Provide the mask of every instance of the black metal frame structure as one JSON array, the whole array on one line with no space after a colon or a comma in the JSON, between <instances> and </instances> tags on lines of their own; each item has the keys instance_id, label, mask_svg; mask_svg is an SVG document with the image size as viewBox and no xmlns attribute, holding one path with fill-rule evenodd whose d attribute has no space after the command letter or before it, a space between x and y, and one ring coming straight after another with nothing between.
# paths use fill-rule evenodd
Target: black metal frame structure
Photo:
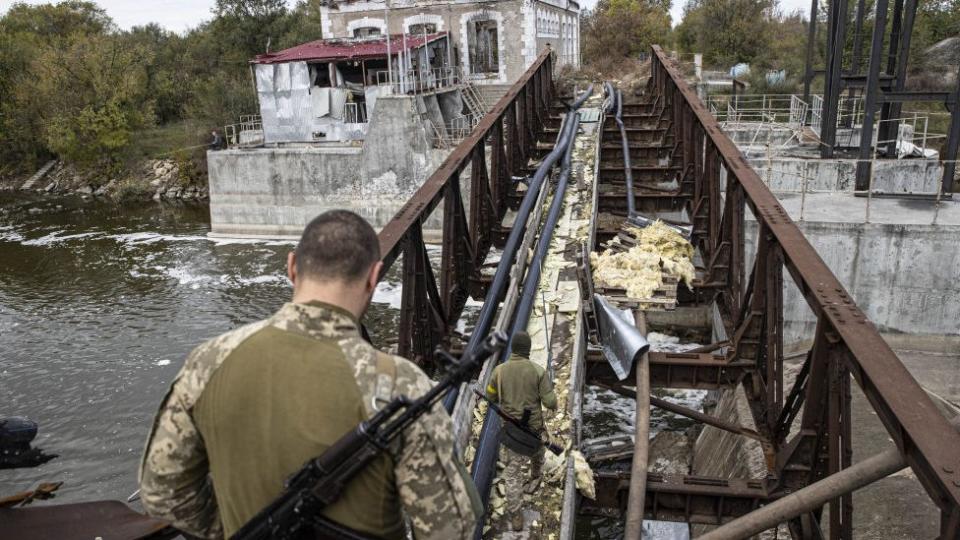
<instances>
[{"instance_id":1,"label":"black metal frame structure","mask_svg":"<svg viewBox=\"0 0 960 540\"><path fill-rule=\"evenodd\" d=\"M895 157L898 123L893 121L901 117L903 102L941 102L951 114L951 121L942 155L943 171L940 192L947 197L953 192L960 135L960 109L956 106L960 98L960 84L951 92L918 92L905 90L908 60L918 0L894 0L889 35L887 21L890 10L889 0L876 0L866 73L861 73L861 58L865 17L865 0L858 0L854 20L854 37L849 70L843 70L849 17L849 0L828 0L825 70L814 70L814 54L817 35L817 17L819 0L812 0L806 52L806 67L804 81L804 100L810 104L811 83L817 74L824 74L824 95L821 116L821 158L832 158L837 147L837 123L841 94L847 89L851 97L860 91L864 99L864 116L857 153L856 189L862 191L870 188L871 165L877 149L873 148L874 123L879 109L880 116L878 140L887 142L885 155ZM889 46L885 55L883 50L885 42Z\"/></svg>"}]
</instances>

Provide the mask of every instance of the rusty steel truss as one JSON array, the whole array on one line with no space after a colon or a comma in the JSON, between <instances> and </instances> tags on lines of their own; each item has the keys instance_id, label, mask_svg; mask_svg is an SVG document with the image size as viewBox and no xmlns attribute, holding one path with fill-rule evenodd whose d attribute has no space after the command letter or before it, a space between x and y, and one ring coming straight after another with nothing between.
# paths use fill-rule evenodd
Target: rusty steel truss
<instances>
[{"instance_id":1,"label":"rusty steel truss","mask_svg":"<svg viewBox=\"0 0 960 540\"><path fill-rule=\"evenodd\" d=\"M515 190L511 177L522 174L536 149L536 140L547 120L553 99L552 59L546 50L492 108L465 140L460 143L380 233L379 237L384 268L381 279L399 258L402 265L402 289L398 349L399 354L422 364L428 364L437 345L450 346L450 337L469 296L482 299L484 285L480 275L480 268L499 231L501 221ZM424 240L424 226L431 214L443 204L440 276L434 274ZM465 204L461 177L469 174L469 205Z\"/></svg>"},{"instance_id":2,"label":"rusty steel truss","mask_svg":"<svg viewBox=\"0 0 960 540\"><path fill-rule=\"evenodd\" d=\"M678 412L714 426L760 440L769 470L765 479L648 475L642 506L647 518L717 525L735 519L852 465L851 376L858 384L899 451L941 512L941 539L960 537L960 435L944 418L820 257L660 48L654 46L647 102L624 106L623 131L607 123L601 128L597 210L625 216L623 152L631 152L637 211L647 214L687 215L693 229L692 240L703 261L692 293L681 291L681 304L716 303L728 340L687 353L649 353L650 387L715 389L741 386L749 400L755 431L689 409ZM530 160L543 156L536 139L558 132L550 53L543 53L379 234L385 270L402 260L402 292L398 353L424 364L438 345L448 346L468 296L482 299L486 284L479 271L489 250L505 234L500 224L508 206L517 202L513 178L528 176ZM816 320L813 343L790 391L784 381L784 273L792 279ZM853 501L847 493L829 502L829 534L820 527L823 507L799 516L786 523L795 538L851 538ZM580 512L621 516L628 501L630 471L597 472L597 501L583 501ZM627 394L606 362L593 351L583 359L585 380ZM424 242L424 225L443 204L441 269L436 276ZM756 221L756 251L749 268L746 248L748 210ZM596 227L597 238L610 237L615 231ZM676 179L674 190L664 190L663 182ZM462 185L469 185L469 204L465 204Z\"/></svg>"},{"instance_id":3,"label":"rusty steel truss","mask_svg":"<svg viewBox=\"0 0 960 540\"><path fill-rule=\"evenodd\" d=\"M739 384L745 391L766 458L769 475L763 481L696 477L649 478L645 507L647 518L719 524L851 466L851 374L901 453L941 513L941 538L960 538L960 435L945 419L821 258L661 49L654 46L648 104L637 107L636 119L645 117L661 152L668 152L681 176L671 204L656 203L658 195L638 190L638 208L676 207L677 201L688 210L693 226L693 242L704 259L693 302L716 300L729 341L726 355L661 353L650 357L651 386L702 388ZM795 383L787 393L784 382L784 273L789 274L816 320L815 338ZM794 538L852 538L852 496L848 493L829 502L829 535L824 535L820 522L822 508L787 522ZM598 475L598 501L586 505L597 514L625 502L626 473ZM745 244L747 210L757 222L756 255L748 268ZM599 359L587 359L587 379L595 383L613 382Z\"/></svg>"}]
</instances>

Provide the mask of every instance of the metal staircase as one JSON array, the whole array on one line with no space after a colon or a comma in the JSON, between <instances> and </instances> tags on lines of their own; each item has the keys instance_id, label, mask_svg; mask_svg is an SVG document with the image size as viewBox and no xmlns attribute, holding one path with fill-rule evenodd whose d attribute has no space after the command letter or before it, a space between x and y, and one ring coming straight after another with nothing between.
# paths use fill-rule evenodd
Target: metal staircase
<instances>
[{"instance_id":1,"label":"metal staircase","mask_svg":"<svg viewBox=\"0 0 960 540\"><path fill-rule=\"evenodd\" d=\"M477 123L489 111L489 106L478 92L474 85L468 83L463 85L461 92L463 100L473 117Z\"/></svg>"},{"instance_id":2,"label":"metal staircase","mask_svg":"<svg viewBox=\"0 0 960 540\"><path fill-rule=\"evenodd\" d=\"M21 190L27 190L32 189L35 183L45 177L52 169L57 162L56 160L50 160L45 164L20 187Z\"/></svg>"}]
</instances>

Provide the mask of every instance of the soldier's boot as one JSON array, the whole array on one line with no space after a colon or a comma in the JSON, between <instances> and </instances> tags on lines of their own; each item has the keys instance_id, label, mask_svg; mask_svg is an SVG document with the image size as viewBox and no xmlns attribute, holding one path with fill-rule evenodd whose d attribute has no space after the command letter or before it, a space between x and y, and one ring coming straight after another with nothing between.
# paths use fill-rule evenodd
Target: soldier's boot
<instances>
[{"instance_id":1,"label":"soldier's boot","mask_svg":"<svg viewBox=\"0 0 960 540\"><path fill-rule=\"evenodd\" d=\"M524 490L526 494L534 494L540 488L542 477L542 464L536 460L533 460L530 467L530 477L527 482Z\"/></svg>"},{"instance_id":2,"label":"soldier's boot","mask_svg":"<svg viewBox=\"0 0 960 540\"><path fill-rule=\"evenodd\" d=\"M515 512L511 520L511 527L514 532L521 532L524 528L524 520L522 510Z\"/></svg>"}]
</instances>

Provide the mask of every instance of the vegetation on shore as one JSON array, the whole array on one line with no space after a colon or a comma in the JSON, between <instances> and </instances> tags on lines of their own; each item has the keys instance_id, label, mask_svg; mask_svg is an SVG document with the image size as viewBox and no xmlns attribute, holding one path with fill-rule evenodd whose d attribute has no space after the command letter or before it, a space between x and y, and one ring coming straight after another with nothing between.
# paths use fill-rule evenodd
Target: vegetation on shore
<instances>
[{"instance_id":1,"label":"vegetation on shore","mask_svg":"<svg viewBox=\"0 0 960 540\"><path fill-rule=\"evenodd\" d=\"M122 30L94 1L68 0L55 4L30 5L15 2L0 19L0 178L32 172L49 158L61 158L68 166L100 176L103 184L138 169L146 161L174 159L194 176L203 174L203 151L212 131L258 110L248 62L254 55L322 37L319 10L322 0L299 0L291 8L287 0L217 0L209 19L180 34L153 24ZM752 92L791 92L799 90L806 48L806 17L800 13L784 13L776 0L685 0L683 21L673 28L670 14L671 0L599 0L594 9L583 12L581 42L587 76L610 78L638 77L635 61L655 43L680 52L685 63L693 52L703 53L705 68L726 70L735 63L750 63ZM960 0L930 0L919 4L911 50L911 65L926 72L916 74L915 84L928 88L944 84L942 58L924 58L924 52L933 44L960 33ZM867 0L862 58L867 55L874 0ZM766 71L783 69L786 79L772 88L765 80ZM821 0L821 30L826 28L826 2ZM816 49L822 59L824 30ZM854 32L850 31L847 47L852 50ZM849 2L851 19L857 3Z\"/></svg>"},{"instance_id":2,"label":"vegetation on shore","mask_svg":"<svg viewBox=\"0 0 960 540\"><path fill-rule=\"evenodd\" d=\"M683 62L691 62L693 53L703 53L704 68L725 70L738 63L749 63L752 69L748 79L754 93L774 92L789 93L801 89L806 49L808 15L798 11L790 13L784 12L777 0L685 0L682 22L671 28L670 0L599 0L594 10L583 13L582 47L585 65L602 76L617 77L628 63L633 62L654 43L681 52ZM911 45L911 65L919 69L929 62L924 53L928 48L942 40L960 35L960 0L934 0L919 3ZM865 0L866 17L861 46L861 71L867 62L876 0ZM817 63L822 66L825 44L827 5L826 0L820 0L818 11L818 41L816 45ZM846 63L850 64L854 45L853 21L857 3L849 2ZM766 82L765 74L772 70L785 70L785 80L773 86ZM892 24L893 2L889 2L888 24ZM917 72L917 85L923 84ZM926 86L938 81L925 81Z\"/></svg>"},{"instance_id":3,"label":"vegetation on shore","mask_svg":"<svg viewBox=\"0 0 960 540\"><path fill-rule=\"evenodd\" d=\"M98 172L105 181L137 167L146 159L202 159L203 146L209 141L211 130L237 121L240 114L251 114L257 110L248 61L257 54L302 42L320 37L319 1L301 0L291 9L284 0L217 0L209 20L182 34L175 33L154 24L121 30L100 6L88 1L70 0L54 4L32 5L16 2L0 19L0 162L28 172L54 156L77 168Z\"/></svg>"}]
</instances>

